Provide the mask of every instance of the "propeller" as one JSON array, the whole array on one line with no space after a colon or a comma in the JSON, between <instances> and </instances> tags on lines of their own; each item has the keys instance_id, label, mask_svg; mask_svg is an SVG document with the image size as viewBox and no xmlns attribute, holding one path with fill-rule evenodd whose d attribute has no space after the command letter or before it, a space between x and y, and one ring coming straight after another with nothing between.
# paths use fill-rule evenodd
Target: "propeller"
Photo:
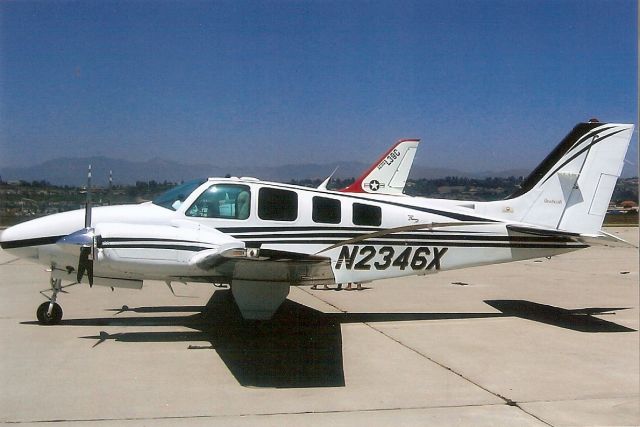
<instances>
[{"instance_id":1,"label":"propeller","mask_svg":"<svg viewBox=\"0 0 640 427\"><path fill-rule=\"evenodd\" d=\"M84 225L85 229L89 229L91 226L92 201L91 198L91 188L92 168L89 164L88 171L86 191L85 214L85 221Z\"/></svg>"},{"instance_id":2,"label":"propeller","mask_svg":"<svg viewBox=\"0 0 640 427\"><path fill-rule=\"evenodd\" d=\"M86 271L90 287L93 285L93 267L95 243L95 235L94 230L91 226L92 218L91 182L92 174L92 168L90 164L88 169L86 193L85 214L85 220L84 229L87 240L81 247L77 272L77 281L81 282L83 276Z\"/></svg>"},{"instance_id":3,"label":"propeller","mask_svg":"<svg viewBox=\"0 0 640 427\"><path fill-rule=\"evenodd\" d=\"M79 284L86 273L91 288L94 280L93 272L93 266L95 251L95 231L91 225L92 221L91 180L92 170L89 164L86 191L85 214L84 228L61 238L57 243L65 245L80 246L80 251L76 279Z\"/></svg>"}]
</instances>

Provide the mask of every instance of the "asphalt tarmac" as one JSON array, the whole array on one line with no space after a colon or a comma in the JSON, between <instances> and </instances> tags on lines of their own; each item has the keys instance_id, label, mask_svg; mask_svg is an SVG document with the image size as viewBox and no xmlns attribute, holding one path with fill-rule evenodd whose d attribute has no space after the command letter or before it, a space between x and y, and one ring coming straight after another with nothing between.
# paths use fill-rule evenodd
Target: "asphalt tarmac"
<instances>
[{"instance_id":1,"label":"asphalt tarmac","mask_svg":"<svg viewBox=\"0 0 640 427\"><path fill-rule=\"evenodd\" d=\"M294 289L274 320L265 324L244 324L226 290L198 284L174 284L177 297L161 282L147 283L141 292L75 285L58 297L65 316L59 326L39 326L35 320L36 307L44 300L37 292L48 287L48 273L41 267L0 252L0 422L4 424L39 425L140 426L365 425L369 427L414 425L531 426L640 425L639 288L637 248L595 247L557 257L455 271L426 276L367 283L362 291ZM608 230L638 245L638 228L614 228Z\"/></svg>"}]
</instances>

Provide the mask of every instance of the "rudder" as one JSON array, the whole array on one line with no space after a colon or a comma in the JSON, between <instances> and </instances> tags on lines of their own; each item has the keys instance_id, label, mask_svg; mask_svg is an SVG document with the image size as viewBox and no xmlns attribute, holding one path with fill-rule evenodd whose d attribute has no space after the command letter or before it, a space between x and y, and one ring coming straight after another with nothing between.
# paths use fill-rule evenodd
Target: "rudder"
<instances>
[{"instance_id":1,"label":"rudder","mask_svg":"<svg viewBox=\"0 0 640 427\"><path fill-rule=\"evenodd\" d=\"M520 189L505 201L498 202L493 206L501 208L501 216L527 223L555 229L584 234L595 234L599 232L617 180L621 173L626 152L635 126L628 124L613 124L594 122L578 124L532 173L523 183Z\"/></svg>"}]
</instances>

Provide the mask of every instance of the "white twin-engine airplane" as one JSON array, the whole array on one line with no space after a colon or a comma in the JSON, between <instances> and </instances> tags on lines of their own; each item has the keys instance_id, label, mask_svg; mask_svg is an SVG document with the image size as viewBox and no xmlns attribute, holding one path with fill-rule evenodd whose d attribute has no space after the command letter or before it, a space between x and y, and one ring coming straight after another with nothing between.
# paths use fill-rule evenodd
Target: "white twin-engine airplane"
<instances>
[{"instance_id":1,"label":"white twin-engine airplane","mask_svg":"<svg viewBox=\"0 0 640 427\"><path fill-rule=\"evenodd\" d=\"M86 209L47 216L8 228L0 237L0 246L11 254L49 266L52 296L36 310L41 324L56 324L62 319L62 310L55 300L64 280L76 284L86 279L92 285L140 289L145 280L212 283L229 285L244 319L270 319L287 296L291 286L362 282L541 257L548 257L580 249L602 240L611 241L617 239L600 229L633 132L633 125L592 122L578 124L523 183L519 191L503 201L477 202L412 197L401 194L419 141L400 141L353 184L342 191L327 191L326 182L316 189L244 178L213 178L188 182L165 193L150 203L91 208L89 196Z\"/></svg>"}]
</instances>

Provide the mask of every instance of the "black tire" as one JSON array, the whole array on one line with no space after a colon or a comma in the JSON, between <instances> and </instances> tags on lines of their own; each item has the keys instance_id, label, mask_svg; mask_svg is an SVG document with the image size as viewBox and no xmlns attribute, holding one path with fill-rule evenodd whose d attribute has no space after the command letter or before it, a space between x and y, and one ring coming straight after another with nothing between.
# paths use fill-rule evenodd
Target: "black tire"
<instances>
[{"instance_id":1,"label":"black tire","mask_svg":"<svg viewBox=\"0 0 640 427\"><path fill-rule=\"evenodd\" d=\"M63 314L62 309L59 304L55 303L53 305L52 311L50 316L47 314L48 312L50 302L44 302L38 307L37 312L37 318L40 324L45 325L54 325L59 324L62 318Z\"/></svg>"}]
</instances>

